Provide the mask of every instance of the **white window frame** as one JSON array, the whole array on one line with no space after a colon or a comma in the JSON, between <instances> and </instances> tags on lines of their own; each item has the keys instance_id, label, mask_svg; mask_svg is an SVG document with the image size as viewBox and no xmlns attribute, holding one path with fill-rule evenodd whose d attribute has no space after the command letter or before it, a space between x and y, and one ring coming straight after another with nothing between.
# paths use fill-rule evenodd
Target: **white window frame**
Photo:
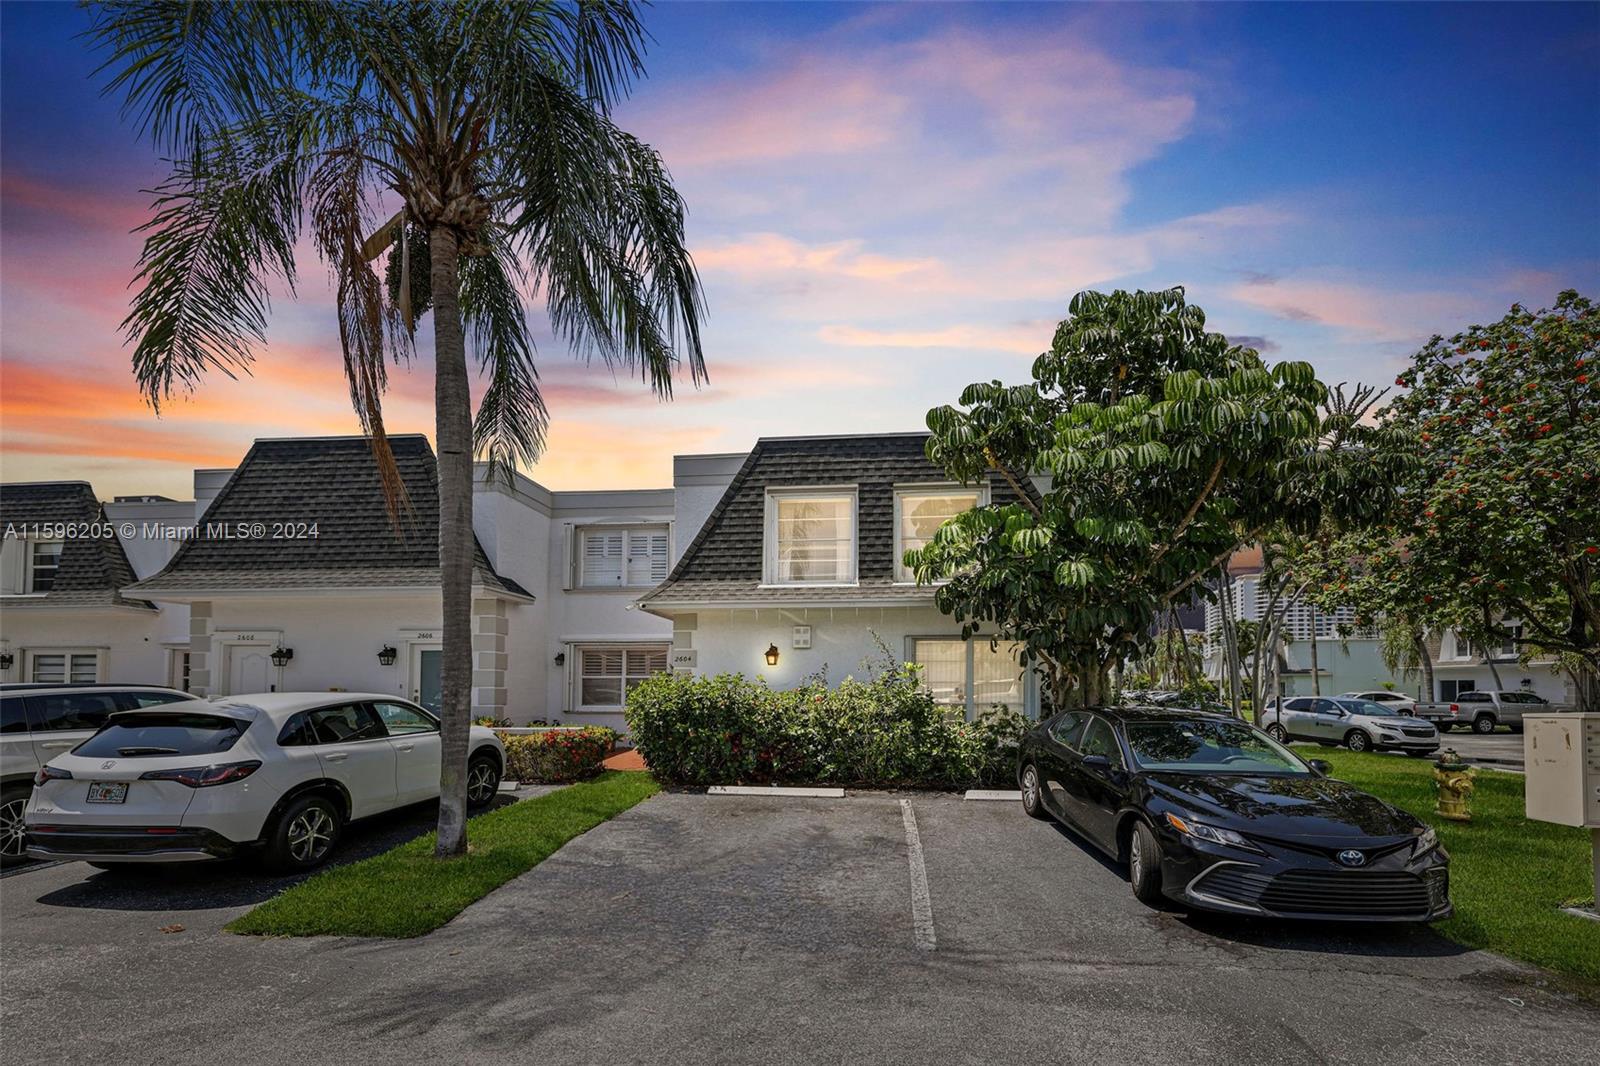
<instances>
[{"instance_id":1,"label":"white window frame","mask_svg":"<svg viewBox=\"0 0 1600 1066\"><path fill-rule=\"evenodd\" d=\"M629 679L639 680L649 675L628 674L628 653L656 652L663 655L666 663L663 672L671 672L671 641L633 641L627 642L583 641L569 645L567 660L569 667L569 713L594 713L617 714L625 707ZM583 704L583 661L585 651L612 651L624 654L622 675L591 675L596 676L619 676L622 682L621 689L622 702L615 704Z\"/></svg>"},{"instance_id":2,"label":"white window frame","mask_svg":"<svg viewBox=\"0 0 1600 1066\"><path fill-rule=\"evenodd\" d=\"M921 642L964 643L964 682L965 694L963 704L940 704L953 710L961 707L964 720L971 721L991 708L992 704L977 705L973 678L975 666L975 648L979 643L987 645L990 638L980 635L963 641L959 634L919 634L906 637L905 660L910 663L917 663L917 644ZM1021 713L1030 718L1037 718L1037 683L1034 670L1024 665L1021 670L1022 696ZM1000 644L1019 644L1022 642L1001 640Z\"/></svg>"},{"instance_id":3,"label":"white window frame","mask_svg":"<svg viewBox=\"0 0 1600 1066\"><path fill-rule=\"evenodd\" d=\"M80 647L42 647L25 649L23 679L28 682L35 682L36 661L40 657L63 657L63 681L48 683L71 684L101 683L105 680L105 648ZM94 678L87 682L74 679L74 659L85 656L91 656L95 659Z\"/></svg>"},{"instance_id":4,"label":"white window frame","mask_svg":"<svg viewBox=\"0 0 1600 1066\"><path fill-rule=\"evenodd\" d=\"M30 595L46 595L50 590L35 589L34 584L37 578L36 553L40 547L54 545L57 549L55 554L56 562L51 572L52 588L58 575L65 547L65 541L46 539L30 539L26 542L25 569L25 590Z\"/></svg>"},{"instance_id":5,"label":"white window frame","mask_svg":"<svg viewBox=\"0 0 1600 1066\"><path fill-rule=\"evenodd\" d=\"M859 488L855 485L798 487L768 488L765 496L763 570L763 587L857 587L859 583ZM814 581L779 581L778 513L780 501L848 500L850 520L849 555L847 572L842 580Z\"/></svg>"},{"instance_id":6,"label":"white window frame","mask_svg":"<svg viewBox=\"0 0 1600 1066\"><path fill-rule=\"evenodd\" d=\"M572 590L588 592L627 589L654 588L660 581L647 581L643 583L629 583L628 574L634 536L645 537L664 536L666 546L665 565L662 580L671 572L672 562L671 524L666 522L619 524L594 523L575 526L572 540L574 557ZM622 562L618 582L589 584L586 569L586 539L592 535L607 535L621 533L623 540Z\"/></svg>"},{"instance_id":7,"label":"white window frame","mask_svg":"<svg viewBox=\"0 0 1600 1066\"><path fill-rule=\"evenodd\" d=\"M168 649L168 687L189 693L192 674L192 655L190 647L172 647Z\"/></svg>"},{"instance_id":8,"label":"white window frame","mask_svg":"<svg viewBox=\"0 0 1600 1066\"><path fill-rule=\"evenodd\" d=\"M986 506L989 502L988 485L982 484L969 486L949 482L941 483L895 485L893 506L895 583L900 584L916 584L915 577L904 565L903 557L907 548L904 541L903 502L906 498L957 495L970 493L975 496L974 510Z\"/></svg>"}]
</instances>

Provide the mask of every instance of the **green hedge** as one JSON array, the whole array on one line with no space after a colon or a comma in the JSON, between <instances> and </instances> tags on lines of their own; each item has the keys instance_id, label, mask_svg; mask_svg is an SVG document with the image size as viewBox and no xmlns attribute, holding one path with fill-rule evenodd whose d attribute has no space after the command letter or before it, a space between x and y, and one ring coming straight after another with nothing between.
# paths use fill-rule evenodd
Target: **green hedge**
<instances>
[{"instance_id":1,"label":"green hedge","mask_svg":"<svg viewBox=\"0 0 1600 1066\"><path fill-rule=\"evenodd\" d=\"M506 778L523 783L538 784L563 784L592 777L600 772L602 761L612 752L618 733L607 727L589 726L577 730L563 729L534 734L501 735L507 759Z\"/></svg>"},{"instance_id":2,"label":"green hedge","mask_svg":"<svg viewBox=\"0 0 1600 1066\"><path fill-rule=\"evenodd\" d=\"M631 737L653 773L664 783L684 785L763 783L954 789L991 786L1014 787L1016 740L1029 723L1015 712L997 707L970 724L953 718L922 688L914 666L899 666L868 682L848 679L835 690L817 684L778 692L736 673L692 679L663 673L640 683L630 692L625 713Z\"/></svg>"}]
</instances>

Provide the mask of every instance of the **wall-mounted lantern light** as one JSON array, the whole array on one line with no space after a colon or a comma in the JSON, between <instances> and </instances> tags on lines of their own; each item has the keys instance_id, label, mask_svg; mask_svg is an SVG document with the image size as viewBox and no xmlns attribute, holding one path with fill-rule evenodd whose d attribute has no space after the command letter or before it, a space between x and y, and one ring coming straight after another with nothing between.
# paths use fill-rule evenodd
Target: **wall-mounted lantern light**
<instances>
[{"instance_id":1,"label":"wall-mounted lantern light","mask_svg":"<svg viewBox=\"0 0 1600 1066\"><path fill-rule=\"evenodd\" d=\"M566 660L565 651L556 653L554 657L554 663L559 666L564 664Z\"/></svg>"},{"instance_id":2,"label":"wall-mounted lantern light","mask_svg":"<svg viewBox=\"0 0 1600 1066\"><path fill-rule=\"evenodd\" d=\"M12 667L14 663L14 655L10 652L0 652L0 672L9 671Z\"/></svg>"},{"instance_id":3,"label":"wall-mounted lantern light","mask_svg":"<svg viewBox=\"0 0 1600 1066\"><path fill-rule=\"evenodd\" d=\"M768 666L774 666L778 665L780 655L778 647L774 644L769 644L769 648L765 651L765 660Z\"/></svg>"},{"instance_id":4,"label":"wall-mounted lantern light","mask_svg":"<svg viewBox=\"0 0 1600 1066\"><path fill-rule=\"evenodd\" d=\"M292 649L279 646L269 655L273 665L281 669L293 658L293 651Z\"/></svg>"},{"instance_id":5,"label":"wall-mounted lantern light","mask_svg":"<svg viewBox=\"0 0 1600 1066\"><path fill-rule=\"evenodd\" d=\"M385 645L377 654L378 660L382 666L390 666L394 665L397 659L397 650L394 646Z\"/></svg>"}]
</instances>

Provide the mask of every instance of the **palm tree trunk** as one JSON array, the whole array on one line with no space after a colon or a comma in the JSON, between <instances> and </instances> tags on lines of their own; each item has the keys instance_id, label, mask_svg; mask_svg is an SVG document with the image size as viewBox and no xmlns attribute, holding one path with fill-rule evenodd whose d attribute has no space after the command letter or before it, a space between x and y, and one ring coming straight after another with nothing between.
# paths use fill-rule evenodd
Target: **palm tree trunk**
<instances>
[{"instance_id":1,"label":"palm tree trunk","mask_svg":"<svg viewBox=\"0 0 1600 1066\"><path fill-rule=\"evenodd\" d=\"M459 251L457 234L446 226L436 225L429 230L435 350L436 433L439 499L439 548L442 595L441 716L441 775L436 855L442 858L466 853L466 768L470 723L471 671L471 582L473 558L472 501L473 492L471 402L459 294Z\"/></svg>"}]
</instances>

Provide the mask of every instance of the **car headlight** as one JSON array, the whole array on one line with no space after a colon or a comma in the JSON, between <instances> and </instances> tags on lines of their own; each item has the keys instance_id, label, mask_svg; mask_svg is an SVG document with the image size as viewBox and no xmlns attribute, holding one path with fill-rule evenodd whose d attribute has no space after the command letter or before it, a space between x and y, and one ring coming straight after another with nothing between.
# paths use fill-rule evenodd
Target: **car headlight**
<instances>
[{"instance_id":1,"label":"car headlight","mask_svg":"<svg viewBox=\"0 0 1600 1066\"><path fill-rule=\"evenodd\" d=\"M1418 857L1425 854L1438 846L1438 840L1436 830L1432 827L1425 827L1422 832L1418 835L1414 845L1413 857Z\"/></svg>"},{"instance_id":2,"label":"car headlight","mask_svg":"<svg viewBox=\"0 0 1600 1066\"><path fill-rule=\"evenodd\" d=\"M1261 851L1258 847L1242 835L1232 830L1213 826L1180 817L1168 811L1165 816L1168 823L1180 833L1202 841L1254 851Z\"/></svg>"}]
</instances>

